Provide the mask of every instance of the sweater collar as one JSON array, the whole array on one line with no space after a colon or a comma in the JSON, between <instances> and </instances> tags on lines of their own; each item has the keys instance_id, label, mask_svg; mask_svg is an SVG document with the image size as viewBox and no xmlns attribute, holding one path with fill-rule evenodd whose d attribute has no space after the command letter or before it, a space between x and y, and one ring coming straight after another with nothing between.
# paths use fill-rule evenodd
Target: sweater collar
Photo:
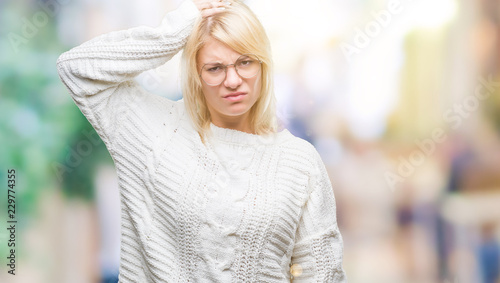
<instances>
[{"instance_id":1,"label":"sweater collar","mask_svg":"<svg viewBox=\"0 0 500 283\"><path fill-rule=\"evenodd\" d=\"M210 127L213 137L218 140L224 142L236 144L249 145L272 145L281 143L286 140L294 136L286 129L276 133L264 135L259 135L248 133L242 131L226 128L219 127L210 122Z\"/></svg>"}]
</instances>

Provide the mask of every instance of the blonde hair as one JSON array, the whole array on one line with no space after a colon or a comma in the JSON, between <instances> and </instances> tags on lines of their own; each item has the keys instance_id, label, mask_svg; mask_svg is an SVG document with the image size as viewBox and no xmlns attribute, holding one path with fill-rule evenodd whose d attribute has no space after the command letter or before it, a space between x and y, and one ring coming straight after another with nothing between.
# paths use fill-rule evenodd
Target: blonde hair
<instances>
[{"instance_id":1,"label":"blonde hair","mask_svg":"<svg viewBox=\"0 0 500 283\"><path fill-rule=\"evenodd\" d=\"M197 56L199 51L204 45L207 38L211 37L225 44L240 54L253 53L262 61L261 76L261 88L259 97L249 111L251 129L257 134L276 133L278 125L276 114L276 99L274 93L271 52L269 40L262 25L254 13L244 4L238 1L232 1L232 4L223 11L205 19L201 17L197 20L184 48L182 59L181 71L183 96L186 109L203 143L210 128L211 117L202 90L202 85L197 64Z\"/></svg>"}]
</instances>

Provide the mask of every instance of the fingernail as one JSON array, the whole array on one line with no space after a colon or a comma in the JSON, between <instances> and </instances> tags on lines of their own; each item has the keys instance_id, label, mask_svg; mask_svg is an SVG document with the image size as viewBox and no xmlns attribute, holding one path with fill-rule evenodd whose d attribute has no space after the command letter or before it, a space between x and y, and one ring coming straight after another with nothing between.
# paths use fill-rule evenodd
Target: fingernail
<instances>
[{"instance_id":1,"label":"fingernail","mask_svg":"<svg viewBox=\"0 0 500 283\"><path fill-rule=\"evenodd\" d=\"M226 5L231 5L233 3L229 2L225 2Z\"/></svg>"},{"instance_id":2,"label":"fingernail","mask_svg":"<svg viewBox=\"0 0 500 283\"><path fill-rule=\"evenodd\" d=\"M218 7L220 8L216 8L219 10L225 10L225 7Z\"/></svg>"}]
</instances>

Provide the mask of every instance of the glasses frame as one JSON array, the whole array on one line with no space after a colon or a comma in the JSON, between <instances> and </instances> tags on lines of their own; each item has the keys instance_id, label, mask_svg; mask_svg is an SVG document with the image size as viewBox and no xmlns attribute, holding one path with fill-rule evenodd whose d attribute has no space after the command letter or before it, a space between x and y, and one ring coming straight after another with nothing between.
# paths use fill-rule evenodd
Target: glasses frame
<instances>
[{"instance_id":1,"label":"glasses frame","mask_svg":"<svg viewBox=\"0 0 500 283\"><path fill-rule=\"evenodd\" d=\"M216 84L212 84L208 83L203 79L202 74L204 67L209 64L213 64L216 62L211 62L204 64L200 70L199 78L208 85L211 86L217 86L221 84L226 80L227 76L227 70L230 65L234 66L236 73L242 78L248 79L254 77L261 71L263 62L257 55L250 53L247 53L240 55L236 61L234 63L225 65L221 64L222 67L224 67L224 78L220 83ZM249 56L250 55L256 58L259 63L259 71L254 75L249 77L245 77L239 74L238 69L237 69L235 64L239 61L241 57L245 56Z\"/></svg>"}]
</instances>

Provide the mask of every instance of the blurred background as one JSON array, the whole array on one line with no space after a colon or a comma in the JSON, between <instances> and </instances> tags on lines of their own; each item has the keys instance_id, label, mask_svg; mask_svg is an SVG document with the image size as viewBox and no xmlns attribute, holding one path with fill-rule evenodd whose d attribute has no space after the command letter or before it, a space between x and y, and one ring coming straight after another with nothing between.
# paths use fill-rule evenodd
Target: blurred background
<instances>
[{"instance_id":1,"label":"blurred background","mask_svg":"<svg viewBox=\"0 0 500 283\"><path fill-rule=\"evenodd\" d=\"M262 21L272 42L279 118L292 133L313 143L321 155L331 178L337 202L339 226L344 239L344 266L350 283L381 282L411 283L432 282L466 283L471 282L499 283L500 261L500 2L496 0L317 0L313 1L281 0L247 0L248 4ZM0 282L116 282L119 259L119 196L114 165L103 143L71 99L56 73L55 61L61 53L105 32L142 25L157 26L166 12L175 9L182 1L154 0L38 0L28 1L0 0L0 180L1 187L0 218ZM176 100L181 98L178 73L179 56L175 56L168 64L139 76L137 80L149 91ZM16 169L16 276L7 274L10 232L7 228L7 169Z\"/></svg>"}]
</instances>

